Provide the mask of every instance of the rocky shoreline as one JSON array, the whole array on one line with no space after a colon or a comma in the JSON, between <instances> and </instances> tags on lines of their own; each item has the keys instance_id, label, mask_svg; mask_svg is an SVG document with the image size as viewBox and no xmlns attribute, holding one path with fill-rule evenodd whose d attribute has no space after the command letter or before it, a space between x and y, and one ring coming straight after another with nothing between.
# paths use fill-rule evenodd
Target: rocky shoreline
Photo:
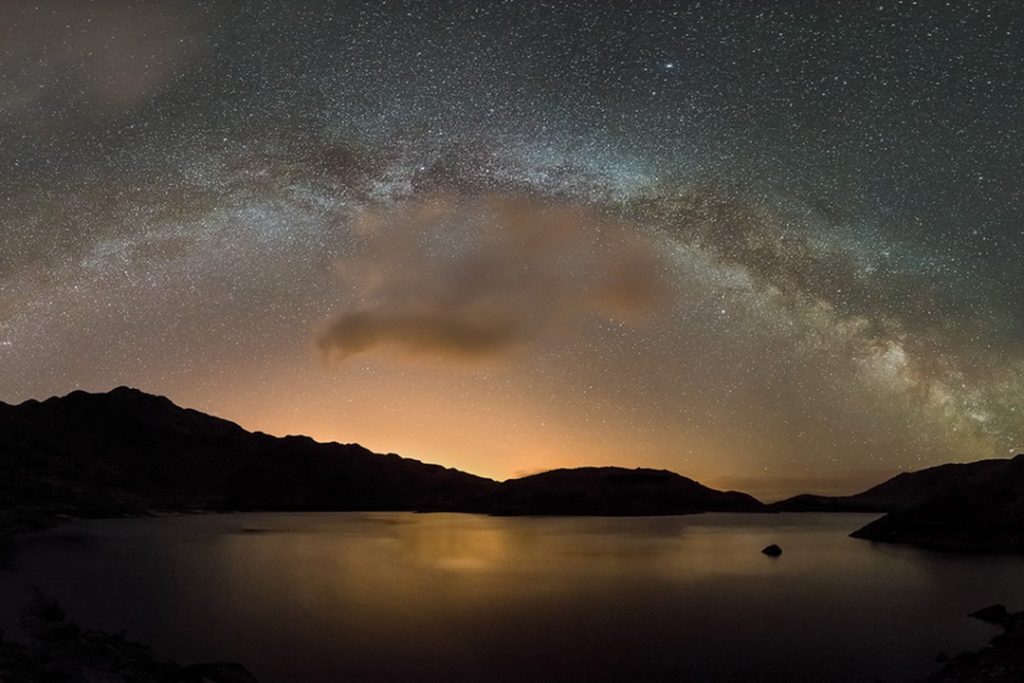
<instances>
[{"instance_id":1,"label":"rocky shoreline","mask_svg":"<svg viewBox=\"0 0 1024 683\"><path fill-rule=\"evenodd\" d=\"M154 656L144 645L126 640L122 635L83 629L67 619L65 613L55 601L37 591L32 599L23 609L20 617L21 625L30 642L23 643L0 640L0 682L9 683L255 683L256 679L244 666L234 663L213 663L184 666L172 661Z\"/></svg>"},{"instance_id":2,"label":"rocky shoreline","mask_svg":"<svg viewBox=\"0 0 1024 683\"><path fill-rule=\"evenodd\" d=\"M941 670L925 679L920 683L967 683L971 682L1018 683L1024 679L1024 612L1008 612L1003 605L992 605L968 615L1001 626L1004 632L993 638L988 646L977 651L963 653L945 661Z\"/></svg>"}]
</instances>

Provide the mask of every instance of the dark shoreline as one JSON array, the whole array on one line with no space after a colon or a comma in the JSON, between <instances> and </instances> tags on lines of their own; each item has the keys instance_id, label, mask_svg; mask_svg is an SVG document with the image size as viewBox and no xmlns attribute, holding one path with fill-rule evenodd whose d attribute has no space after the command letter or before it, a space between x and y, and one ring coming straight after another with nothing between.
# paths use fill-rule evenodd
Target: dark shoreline
<instances>
[{"instance_id":1,"label":"dark shoreline","mask_svg":"<svg viewBox=\"0 0 1024 683\"><path fill-rule=\"evenodd\" d=\"M21 609L20 622L28 643L6 641L0 638L0 681L7 683L37 683L44 681L67 683L92 683L96 681L134 683L257 683L255 678L242 664L221 662L183 666L174 661L156 656L145 645L125 639L122 635L82 628L68 619L59 604L36 589L33 598Z\"/></svg>"},{"instance_id":2,"label":"dark shoreline","mask_svg":"<svg viewBox=\"0 0 1024 683\"><path fill-rule=\"evenodd\" d=\"M1009 613L1003 605L992 605L968 615L1002 627L1003 632L993 637L988 645L978 650L961 653L944 661L941 670L922 680L921 683L968 683L982 681L997 683L1017 683L1024 679L1024 612Z\"/></svg>"}]
</instances>

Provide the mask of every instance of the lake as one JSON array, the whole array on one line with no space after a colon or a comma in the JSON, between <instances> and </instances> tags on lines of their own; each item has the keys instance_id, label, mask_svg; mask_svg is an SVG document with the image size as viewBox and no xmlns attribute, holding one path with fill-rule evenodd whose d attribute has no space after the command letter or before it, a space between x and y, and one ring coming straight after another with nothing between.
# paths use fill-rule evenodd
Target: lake
<instances>
[{"instance_id":1,"label":"lake","mask_svg":"<svg viewBox=\"0 0 1024 683\"><path fill-rule=\"evenodd\" d=\"M723 514L638 518L501 518L456 514L368 513L249 513L73 522L47 531L0 540L0 629L16 635L17 610L34 584L59 601L82 626L125 633L182 662L228 660L244 663L264 683L316 682L553 681L904 681L934 671L936 655L981 647L997 630L964 615L993 601L1024 608L1024 559L960 557L850 539L846 535L874 517L860 514ZM771 559L759 551L770 542L782 545L784 555Z\"/></svg>"}]
</instances>

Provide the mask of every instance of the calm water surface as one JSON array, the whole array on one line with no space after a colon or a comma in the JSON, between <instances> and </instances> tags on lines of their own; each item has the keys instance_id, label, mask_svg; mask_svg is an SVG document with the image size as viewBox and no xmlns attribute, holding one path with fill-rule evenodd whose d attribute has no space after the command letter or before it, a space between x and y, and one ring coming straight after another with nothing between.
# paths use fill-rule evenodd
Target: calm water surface
<instances>
[{"instance_id":1,"label":"calm water surface","mask_svg":"<svg viewBox=\"0 0 1024 683\"><path fill-rule=\"evenodd\" d=\"M36 534L4 540L0 546L0 628L15 634L16 608L35 584L59 600L76 621L89 627L126 633L181 662L229 660L244 662L264 683L316 682L551 681L903 681L933 671L936 654L980 647L995 631L964 614L994 601L1024 608L1024 559L963 558L853 540L845 535L873 517L847 514L709 515L647 518L494 518L473 515L384 513L284 514L274 513L77 522ZM764 557L759 549L774 541L785 549L781 558Z\"/></svg>"}]
</instances>

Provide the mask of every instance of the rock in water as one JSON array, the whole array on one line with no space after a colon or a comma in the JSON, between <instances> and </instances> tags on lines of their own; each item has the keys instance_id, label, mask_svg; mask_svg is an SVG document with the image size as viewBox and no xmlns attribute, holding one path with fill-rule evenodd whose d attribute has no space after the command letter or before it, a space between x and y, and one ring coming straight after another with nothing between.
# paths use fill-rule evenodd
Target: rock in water
<instances>
[{"instance_id":1,"label":"rock in water","mask_svg":"<svg viewBox=\"0 0 1024 683\"><path fill-rule=\"evenodd\" d=\"M781 547L776 544L772 544L762 549L761 553L773 557L777 557L781 555L782 551Z\"/></svg>"}]
</instances>

